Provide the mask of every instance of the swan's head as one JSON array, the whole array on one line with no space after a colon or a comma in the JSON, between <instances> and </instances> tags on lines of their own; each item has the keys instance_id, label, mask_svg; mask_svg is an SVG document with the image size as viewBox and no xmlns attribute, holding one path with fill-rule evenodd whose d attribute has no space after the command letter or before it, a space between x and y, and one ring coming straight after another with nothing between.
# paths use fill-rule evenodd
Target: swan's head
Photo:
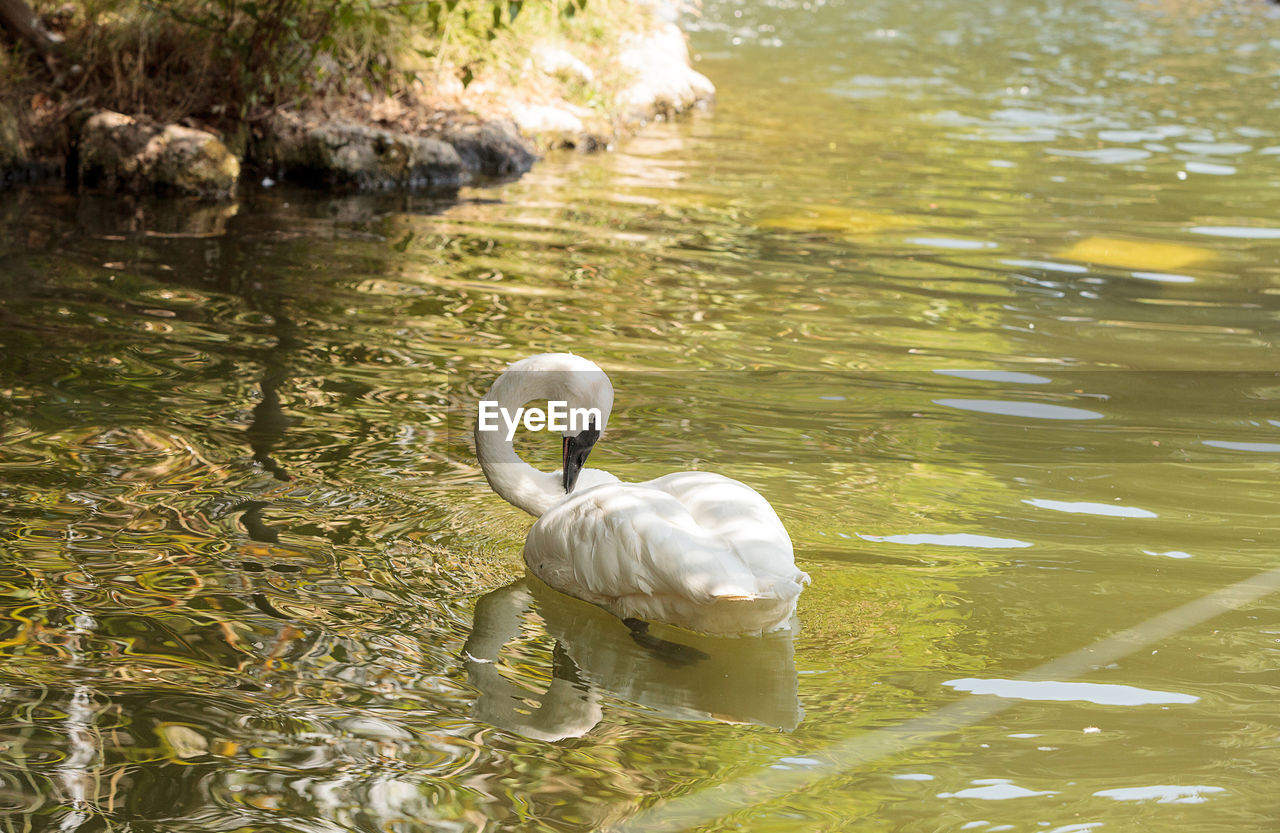
<instances>
[{"instance_id":1,"label":"swan's head","mask_svg":"<svg viewBox=\"0 0 1280 833\"><path fill-rule=\"evenodd\" d=\"M477 452L494 488L517 505L528 508L528 502L518 496L513 473L511 495L502 489L508 478L492 476L496 473L495 463L510 459L514 422L510 423L510 432L494 432L484 427L484 410L504 412L513 419L519 408L534 400L547 400L546 429L560 432L562 440L562 468L556 480L556 489L561 499L576 487L590 452L606 428L613 402L613 390L607 375L590 360L566 352L532 356L513 363L499 376L482 402L482 418L477 427ZM600 478L592 476L583 479L593 483ZM610 480L617 480L602 472L595 472Z\"/></svg>"},{"instance_id":2,"label":"swan's head","mask_svg":"<svg viewBox=\"0 0 1280 833\"><path fill-rule=\"evenodd\" d=\"M571 493L592 449L603 433L597 426L594 418L589 418L586 428L574 436L564 435L562 442L562 485L566 494Z\"/></svg>"}]
</instances>

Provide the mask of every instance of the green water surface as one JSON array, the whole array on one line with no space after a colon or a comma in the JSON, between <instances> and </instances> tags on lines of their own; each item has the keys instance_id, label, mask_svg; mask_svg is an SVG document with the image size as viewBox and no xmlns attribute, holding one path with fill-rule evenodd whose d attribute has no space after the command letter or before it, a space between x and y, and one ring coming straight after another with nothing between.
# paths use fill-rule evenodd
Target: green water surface
<instances>
[{"instance_id":1,"label":"green water surface","mask_svg":"<svg viewBox=\"0 0 1280 833\"><path fill-rule=\"evenodd\" d=\"M233 207L66 196L53 190L0 193L0 831L586 831L617 824L679 795L696 801L746 777L822 772L784 796L762 792L713 822L690 811L694 829L764 831L1272 831L1280 817L1280 597L1267 595L1202 622L1171 621L1153 643L1048 686L1018 687L1030 669L1277 565L1280 365L1280 26L1265 3L1196 0L708 2L692 25L699 67L720 89L715 110L650 128L609 155L552 154L520 181L446 194L338 196L252 186ZM814 583L801 598L799 633L738 641L673 634L685 652L655 651L601 612L524 582L520 548L531 520L490 493L468 449L468 403L509 360L568 349L600 362L617 386L617 411L591 463L632 481L693 467L745 479L776 506ZM832 747L962 703L975 685L1003 709L853 763L824 757ZM560 443L522 436L519 446L550 469Z\"/></svg>"}]
</instances>

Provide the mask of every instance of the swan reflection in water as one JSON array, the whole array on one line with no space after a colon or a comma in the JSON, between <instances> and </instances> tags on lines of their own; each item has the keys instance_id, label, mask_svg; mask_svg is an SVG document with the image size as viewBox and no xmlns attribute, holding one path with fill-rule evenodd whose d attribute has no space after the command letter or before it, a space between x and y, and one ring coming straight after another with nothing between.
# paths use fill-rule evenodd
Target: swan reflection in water
<instances>
[{"instance_id":1,"label":"swan reflection in water","mask_svg":"<svg viewBox=\"0 0 1280 833\"><path fill-rule=\"evenodd\" d=\"M798 699L792 630L776 631L759 636L715 637L630 620L627 624L596 606L558 593L531 575L482 596L476 604L473 632L465 644L463 655L470 682L481 692L472 712L477 719L531 739L553 741L585 735L603 719L602 701L608 696L631 702L667 718L757 724L792 731L804 715ZM529 612L537 612L554 642L551 685L540 693L519 685L499 672L503 648L520 634Z\"/></svg>"}]
</instances>

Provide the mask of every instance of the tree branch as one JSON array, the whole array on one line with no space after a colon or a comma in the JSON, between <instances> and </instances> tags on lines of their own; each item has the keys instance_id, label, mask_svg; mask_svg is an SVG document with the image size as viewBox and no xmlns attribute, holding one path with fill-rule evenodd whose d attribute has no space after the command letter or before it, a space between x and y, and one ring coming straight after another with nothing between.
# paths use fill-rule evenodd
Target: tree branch
<instances>
[{"instance_id":1,"label":"tree branch","mask_svg":"<svg viewBox=\"0 0 1280 833\"><path fill-rule=\"evenodd\" d=\"M0 0L0 25L16 38L29 44L40 54L47 58L57 57L62 50L63 38L59 35L49 32L44 26L40 19L24 0Z\"/></svg>"}]
</instances>

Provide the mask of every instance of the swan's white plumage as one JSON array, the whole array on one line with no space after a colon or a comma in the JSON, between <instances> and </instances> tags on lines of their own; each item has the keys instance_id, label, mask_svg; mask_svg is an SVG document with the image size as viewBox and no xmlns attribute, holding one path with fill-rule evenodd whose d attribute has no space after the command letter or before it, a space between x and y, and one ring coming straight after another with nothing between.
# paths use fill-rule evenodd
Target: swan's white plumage
<instances>
[{"instance_id":1,"label":"swan's white plumage","mask_svg":"<svg viewBox=\"0 0 1280 833\"><path fill-rule=\"evenodd\" d=\"M554 589L600 605L618 616L655 620L710 633L756 633L788 626L793 617L797 598L810 577L796 568L790 538L770 504L750 487L729 478L706 472L680 472L641 483L622 483L606 472L584 468L573 493L564 495L558 474L541 473L519 460L509 444L492 432L477 432L477 451L489 482L500 495L539 517L527 536L523 555L531 572ZM597 365L571 354L544 354L514 363L494 385L488 397L513 410L531 400L561 398L603 407L606 421L613 391ZM514 370L518 381L504 384Z\"/></svg>"}]
</instances>

